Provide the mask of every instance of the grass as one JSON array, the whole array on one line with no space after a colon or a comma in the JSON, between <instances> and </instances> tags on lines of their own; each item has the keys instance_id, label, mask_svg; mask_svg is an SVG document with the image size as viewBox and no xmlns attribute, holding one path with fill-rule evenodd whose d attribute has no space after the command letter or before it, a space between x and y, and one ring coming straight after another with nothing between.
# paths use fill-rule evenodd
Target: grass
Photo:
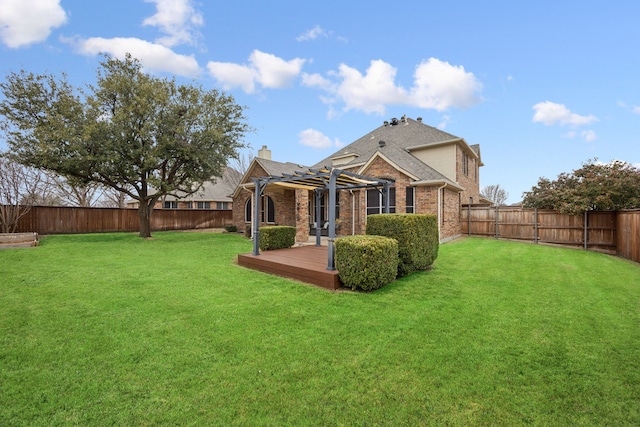
<instances>
[{"instance_id":1,"label":"grass","mask_svg":"<svg viewBox=\"0 0 640 427\"><path fill-rule=\"evenodd\" d=\"M234 262L236 254L251 251L250 242L237 235L166 232L146 241L131 234L48 236L38 248L0 251L0 426L105 425L454 425L640 425L640 265L593 252L483 239L466 238L442 245L433 270L408 276L372 293L332 292L238 267Z\"/></svg>"}]
</instances>

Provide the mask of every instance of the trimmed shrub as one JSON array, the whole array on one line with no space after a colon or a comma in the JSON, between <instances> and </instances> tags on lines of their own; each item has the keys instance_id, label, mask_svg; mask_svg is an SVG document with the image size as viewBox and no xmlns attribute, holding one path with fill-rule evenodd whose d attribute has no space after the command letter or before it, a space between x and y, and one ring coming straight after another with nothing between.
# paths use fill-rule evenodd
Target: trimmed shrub
<instances>
[{"instance_id":1,"label":"trimmed shrub","mask_svg":"<svg viewBox=\"0 0 640 427\"><path fill-rule=\"evenodd\" d=\"M260 251L286 248L292 247L295 243L296 230L295 227L287 226L266 226L260 227L259 246Z\"/></svg>"},{"instance_id":2,"label":"trimmed shrub","mask_svg":"<svg viewBox=\"0 0 640 427\"><path fill-rule=\"evenodd\" d=\"M348 236L335 239L335 261L340 279L344 285L354 290L358 289L369 291L377 289L391 282L396 278L398 261L398 245L396 240L380 236Z\"/></svg>"},{"instance_id":3,"label":"trimmed shrub","mask_svg":"<svg viewBox=\"0 0 640 427\"><path fill-rule=\"evenodd\" d=\"M399 261L398 268L398 278L416 271L427 270L433 263L437 257L439 246L439 240L437 219L436 215L400 214L376 214L367 216L366 235L378 235L392 238L397 240Z\"/></svg>"},{"instance_id":4,"label":"trimmed shrub","mask_svg":"<svg viewBox=\"0 0 640 427\"><path fill-rule=\"evenodd\" d=\"M226 231L230 233L234 233L237 232L237 226L233 225L227 225L224 227Z\"/></svg>"}]
</instances>

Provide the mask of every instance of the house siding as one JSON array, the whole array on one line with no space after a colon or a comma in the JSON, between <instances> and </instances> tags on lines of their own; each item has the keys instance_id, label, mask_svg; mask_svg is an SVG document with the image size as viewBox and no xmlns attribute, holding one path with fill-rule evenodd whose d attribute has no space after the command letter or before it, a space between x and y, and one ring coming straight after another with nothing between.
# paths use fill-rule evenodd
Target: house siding
<instances>
[{"instance_id":1,"label":"house siding","mask_svg":"<svg viewBox=\"0 0 640 427\"><path fill-rule=\"evenodd\" d=\"M456 181L456 168L454 164L456 160L457 150L457 144L446 145L433 147L427 147L417 150L412 150L411 154L436 170L452 181Z\"/></svg>"}]
</instances>

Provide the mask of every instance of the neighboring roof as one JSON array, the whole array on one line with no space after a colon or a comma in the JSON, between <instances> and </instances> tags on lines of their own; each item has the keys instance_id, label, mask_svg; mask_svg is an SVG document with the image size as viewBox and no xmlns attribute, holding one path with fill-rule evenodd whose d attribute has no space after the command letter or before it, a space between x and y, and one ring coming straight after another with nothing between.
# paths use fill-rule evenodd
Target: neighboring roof
<instances>
[{"instance_id":1,"label":"neighboring roof","mask_svg":"<svg viewBox=\"0 0 640 427\"><path fill-rule=\"evenodd\" d=\"M226 167L222 177L218 177L213 180L204 182L201 190L189 196L184 196L183 193L177 193L182 197L177 197L169 194L161 199L165 201L173 201L177 200L184 201L204 201L227 202L232 202L231 195L235 189L235 185L239 181L233 177L239 174L239 172L229 167Z\"/></svg>"},{"instance_id":2,"label":"neighboring roof","mask_svg":"<svg viewBox=\"0 0 640 427\"><path fill-rule=\"evenodd\" d=\"M339 165L340 168L349 169L368 165L376 155L382 155L396 167L403 171L415 181L420 182L444 182L454 184L451 180L416 157L409 151L425 147L449 144L459 144L466 148L469 153L479 159L480 155L479 145L469 146L464 139L425 124L418 120L403 117L400 121L393 119L355 141L314 165L313 168L327 167L333 165L333 159L355 156L351 161Z\"/></svg>"},{"instance_id":3,"label":"neighboring roof","mask_svg":"<svg viewBox=\"0 0 640 427\"><path fill-rule=\"evenodd\" d=\"M231 195L240 179L234 178L240 174L234 168L226 167L222 177L218 177L213 180L204 182L201 190L189 196L184 196L184 192L177 192L183 197L177 197L173 195L167 195L161 198L162 201L192 201L197 202L201 201L226 202L233 202ZM132 199L127 199L124 203L128 205L138 203L138 200ZM154 194L156 190L150 189L149 193Z\"/></svg>"}]
</instances>

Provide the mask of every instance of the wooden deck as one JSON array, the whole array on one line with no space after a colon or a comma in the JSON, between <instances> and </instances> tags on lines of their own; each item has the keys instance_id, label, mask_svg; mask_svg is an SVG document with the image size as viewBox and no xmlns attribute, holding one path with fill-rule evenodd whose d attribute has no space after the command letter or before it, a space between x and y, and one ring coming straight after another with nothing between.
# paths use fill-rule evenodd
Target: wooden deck
<instances>
[{"instance_id":1,"label":"wooden deck","mask_svg":"<svg viewBox=\"0 0 640 427\"><path fill-rule=\"evenodd\" d=\"M327 270L328 258L328 248L324 246L303 246L293 248L263 251L259 255L243 254L238 255L238 264L248 268L301 281L332 290L336 290L342 286L338 276L337 270Z\"/></svg>"}]
</instances>

